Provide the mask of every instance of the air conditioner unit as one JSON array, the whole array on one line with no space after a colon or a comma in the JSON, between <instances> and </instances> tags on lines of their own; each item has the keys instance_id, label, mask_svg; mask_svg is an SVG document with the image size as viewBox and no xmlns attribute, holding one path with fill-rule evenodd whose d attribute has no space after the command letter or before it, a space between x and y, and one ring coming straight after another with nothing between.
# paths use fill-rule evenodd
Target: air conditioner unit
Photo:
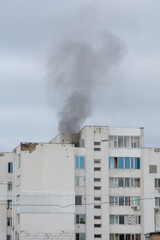
<instances>
[{"instance_id":1,"label":"air conditioner unit","mask_svg":"<svg viewBox=\"0 0 160 240\"><path fill-rule=\"evenodd\" d=\"M140 208L136 206L132 206L134 207L130 207L135 211L138 211L139 209Z\"/></svg>"}]
</instances>

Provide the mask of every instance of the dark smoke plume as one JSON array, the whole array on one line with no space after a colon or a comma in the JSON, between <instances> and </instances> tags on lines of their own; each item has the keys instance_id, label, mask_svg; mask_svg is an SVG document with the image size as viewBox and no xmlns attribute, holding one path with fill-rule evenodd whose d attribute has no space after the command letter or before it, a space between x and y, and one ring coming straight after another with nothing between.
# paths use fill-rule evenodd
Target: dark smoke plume
<instances>
[{"instance_id":1,"label":"dark smoke plume","mask_svg":"<svg viewBox=\"0 0 160 240\"><path fill-rule=\"evenodd\" d=\"M61 109L58 114L59 122L59 128L58 126L60 132L75 132L80 129L85 120L91 115L92 111L93 94L96 89L97 84L101 81L105 82L104 83L104 87L106 86L107 76L108 71L114 66L117 65L122 58L125 51L125 47L121 40L109 33L101 35L100 41L95 44L88 43L85 41L67 41L62 43L58 48L51 58L49 62L50 81L52 85L50 90L53 91L55 104Z\"/></svg>"}]
</instances>

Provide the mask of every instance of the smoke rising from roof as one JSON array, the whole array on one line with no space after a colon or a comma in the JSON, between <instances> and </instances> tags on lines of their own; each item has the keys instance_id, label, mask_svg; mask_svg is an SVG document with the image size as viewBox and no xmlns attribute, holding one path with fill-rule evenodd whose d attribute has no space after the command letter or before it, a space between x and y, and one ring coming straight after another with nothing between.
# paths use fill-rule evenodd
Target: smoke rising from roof
<instances>
[{"instance_id":1,"label":"smoke rising from roof","mask_svg":"<svg viewBox=\"0 0 160 240\"><path fill-rule=\"evenodd\" d=\"M93 94L96 90L99 83L103 81L103 87L106 87L107 80L107 74L110 69L114 66L118 64L122 58L125 52L125 46L123 42L115 36L107 32L107 33L100 35L98 40L95 45L86 41L66 41L61 43L51 58L48 65L49 69L50 90L52 94L52 102L60 109L58 113L59 124L58 128L60 132L66 133L70 132L73 133L80 129L85 120L92 114Z\"/></svg>"}]
</instances>

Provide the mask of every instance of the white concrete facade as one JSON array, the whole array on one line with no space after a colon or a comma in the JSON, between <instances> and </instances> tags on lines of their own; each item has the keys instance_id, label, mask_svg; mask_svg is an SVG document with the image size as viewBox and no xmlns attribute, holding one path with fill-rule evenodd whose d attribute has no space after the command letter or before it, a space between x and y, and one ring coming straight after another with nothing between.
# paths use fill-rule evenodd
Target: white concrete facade
<instances>
[{"instance_id":1,"label":"white concrete facade","mask_svg":"<svg viewBox=\"0 0 160 240\"><path fill-rule=\"evenodd\" d=\"M144 135L143 128L113 128L105 126L85 126L81 131L76 134L60 134L48 143L22 143L15 149L13 153L1 153L0 156L0 208L1 212L0 219L0 240L36 239L85 240L145 240L144 236L149 232L160 231L160 149L152 149L144 148Z\"/></svg>"}]
</instances>

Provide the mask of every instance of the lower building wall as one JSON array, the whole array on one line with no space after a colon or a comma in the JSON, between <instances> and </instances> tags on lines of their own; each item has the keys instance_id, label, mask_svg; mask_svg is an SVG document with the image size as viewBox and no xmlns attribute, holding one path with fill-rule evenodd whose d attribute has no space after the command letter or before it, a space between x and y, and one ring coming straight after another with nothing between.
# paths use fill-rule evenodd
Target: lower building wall
<instances>
[{"instance_id":1,"label":"lower building wall","mask_svg":"<svg viewBox=\"0 0 160 240\"><path fill-rule=\"evenodd\" d=\"M20 214L20 227L19 225L20 233L20 239L65 239L74 239L75 228L74 227L74 214L52 214L54 213L48 214L40 214L22 213L24 214Z\"/></svg>"}]
</instances>

